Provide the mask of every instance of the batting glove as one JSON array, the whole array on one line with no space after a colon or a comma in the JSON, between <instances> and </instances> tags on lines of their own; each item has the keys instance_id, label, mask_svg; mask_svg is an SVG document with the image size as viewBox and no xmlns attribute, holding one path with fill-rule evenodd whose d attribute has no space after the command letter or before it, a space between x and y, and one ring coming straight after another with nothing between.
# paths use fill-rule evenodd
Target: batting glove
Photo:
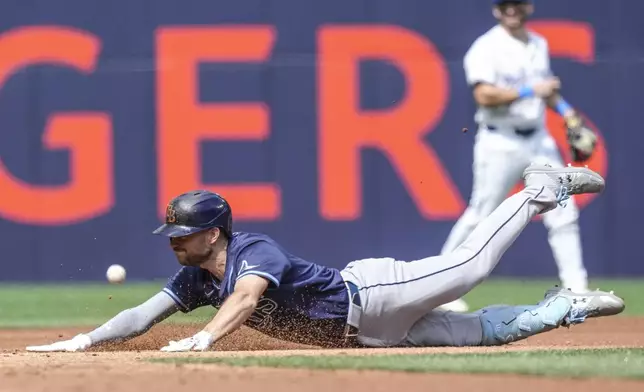
<instances>
[{"instance_id":1,"label":"batting glove","mask_svg":"<svg viewBox=\"0 0 644 392\"><path fill-rule=\"evenodd\" d=\"M202 351L206 350L213 344L214 338L212 334L206 331L202 331L191 337L183 339L179 341L170 341L168 345L160 349L162 350L160 351L169 352Z\"/></svg>"},{"instance_id":2,"label":"batting glove","mask_svg":"<svg viewBox=\"0 0 644 392\"><path fill-rule=\"evenodd\" d=\"M47 345L35 346L30 346L26 347L26 350L32 352L72 352L83 351L91 346L92 343L90 337L84 334L80 334L69 340L56 342L52 344Z\"/></svg>"}]
</instances>

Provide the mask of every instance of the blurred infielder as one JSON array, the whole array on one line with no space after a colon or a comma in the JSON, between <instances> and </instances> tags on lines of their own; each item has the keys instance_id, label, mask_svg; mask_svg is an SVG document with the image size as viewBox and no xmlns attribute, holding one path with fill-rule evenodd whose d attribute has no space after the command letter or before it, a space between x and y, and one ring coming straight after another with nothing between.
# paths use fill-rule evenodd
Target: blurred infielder
<instances>
[{"instance_id":1,"label":"blurred infielder","mask_svg":"<svg viewBox=\"0 0 644 392\"><path fill-rule=\"evenodd\" d=\"M168 236L181 268L160 292L139 306L123 311L93 331L48 345L27 347L28 351L78 351L103 342L120 341L142 334L156 323L178 311L189 312L200 307L210 305L218 308L216 315L200 332L162 347L162 351L203 351L244 324L277 339L330 347L453 346L501 345L563 326L583 322L586 318L619 314L624 308L624 301L610 292L595 291L581 294L557 287L549 290L538 304L521 306L497 305L466 314L434 310L437 306L459 298L485 279L530 220L537 215L559 208L558 204L575 194L602 192L604 188L604 178L587 168L566 167L558 169L543 165L532 165L524 171L525 188L502 203L452 253L408 262L385 258L373 258L354 261L341 270L319 265L294 256L267 235L232 231L232 210L224 198L209 191L193 191L177 196L167 205L165 223L153 233Z\"/></svg>"},{"instance_id":2,"label":"blurred infielder","mask_svg":"<svg viewBox=\"0 0 644 392\"><path fill-rule=\"evenodd\" d=\"M450 233L441 253L449 254L463 242L475 227L501 203L520 178L522 172L530 162L547 163L555 167L562 167L563 163L555 141L546 129L546 106L553 108L565 119L568 130L568 138L573 157L578 163L588 159L594 150L596 137L582 122L580 118L559 94L560 82L551 72L548 44L543 37L526 29L524 24L534 10L530 0L494 0L493 12L498 24L476 39L463 58L466 78L478 107L475 117L478 126L473 155L473 187L469 205ZM548 238L559 272L559 277L563 286L578 292L587 291L587 273L583 264L578 218L579 210L572 199L565 209L556 209L542 217L548 232ZM461 298L442 307L447 310L466 311L468 306Z\"/></svg>"}]
</instances>

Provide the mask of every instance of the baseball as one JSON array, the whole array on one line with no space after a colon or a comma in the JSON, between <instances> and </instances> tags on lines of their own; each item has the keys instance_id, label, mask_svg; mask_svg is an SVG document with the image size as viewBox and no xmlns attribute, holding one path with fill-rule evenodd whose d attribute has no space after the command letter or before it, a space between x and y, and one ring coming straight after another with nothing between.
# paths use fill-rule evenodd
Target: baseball
<instances>
[{"instance_id":1,"label":"baseball","mask_svg":"<svg viewBox=\"0 0 644 392\"><path fill-rule=\"evenodd\" d=\"M112 264L107 270L106 275L107 279L110 283L115 284L121 283L125 280L126 276L126 271L123 266L116 264Z\"/></svg>"}]
</instances>

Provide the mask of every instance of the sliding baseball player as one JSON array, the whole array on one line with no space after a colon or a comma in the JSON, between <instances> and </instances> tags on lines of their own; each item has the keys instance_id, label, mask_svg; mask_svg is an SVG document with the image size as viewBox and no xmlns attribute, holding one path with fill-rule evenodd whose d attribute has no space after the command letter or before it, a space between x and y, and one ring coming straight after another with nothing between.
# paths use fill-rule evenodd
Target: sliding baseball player
<instances>
[{"instance_id":1,"label":"sliding baseball player","mask_svg":"<svg viewBox=\"0 0 644 392\"><path fill-rule=\"evenodd\" d=\"M233 231L233 215L230 205L222 196L208 191L193 191L177 196L167 206L165 223L154 232L167 237L181 267L162 290L142 304L121 312L99 327L70 339L39 346L26 347L29 352L80 351L102 343L123 341L145 333L155 324L178 312L189 312L202 306L212 306L218 309L213 319L193 336L179 336L159 349L165 352L209 350L218 340L245 325L278 339L327 347L460 346L483 346L502 345L561 327L583 322L588 318L614 315L624 311L624 301L611 292L598 291L579 293L557 287L547 291L543 298L534 304L518 306L496 305L466 314L436 310L438 306L461 297L487 278L508 248L534 216L556 212L571 195L601 192L605 186L603 177L587 168L568 167L558 168L535 164L524 170L525 189L508 198L489 214L452 253L411 261L402 261L389 258L369 258L350 262L341 270L313 263L293 254L267 235Z\"/></svg>"}]
</instances>

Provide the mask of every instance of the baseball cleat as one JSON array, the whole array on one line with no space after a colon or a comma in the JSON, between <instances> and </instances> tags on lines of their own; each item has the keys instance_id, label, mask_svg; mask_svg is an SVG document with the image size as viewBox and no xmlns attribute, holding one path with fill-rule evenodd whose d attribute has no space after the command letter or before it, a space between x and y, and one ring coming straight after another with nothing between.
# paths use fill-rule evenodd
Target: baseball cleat
<instances>
[{"instance_id":1,"label":"baseball cleat","mask_svg":"<svg viewBox=\"0 0 644 392\"><path fill-rule=\"evenodd\" d=\"M587 319L585 318L602 317L616 315L622 312L625 308L625 304L623 299L615 295L612 291L608 292L598 290L581 293L577 293L559 286L555 286L547 291L544 296L545 301L553 297L566 297L571 303L571 309L565 320L564 326L581 323Z\"/></svg>"},{"instance_id":2,"label":"baseball cleat","mask_svg":"<svg viewBox=\"0 0 644 392\"><path fill-rule=\"evenodd\" d=\"M544 186L549 188L557 196L557 201L560 205L565 206L564 201L570 198L571 195L593 193L599 193L603 191L605 187L605 181L601 175L586 167L575 167L570 165L562 168L555 168L546 164L532 164L524 170L523 176L526 186Z\"/></svg>"}]
</instances>

